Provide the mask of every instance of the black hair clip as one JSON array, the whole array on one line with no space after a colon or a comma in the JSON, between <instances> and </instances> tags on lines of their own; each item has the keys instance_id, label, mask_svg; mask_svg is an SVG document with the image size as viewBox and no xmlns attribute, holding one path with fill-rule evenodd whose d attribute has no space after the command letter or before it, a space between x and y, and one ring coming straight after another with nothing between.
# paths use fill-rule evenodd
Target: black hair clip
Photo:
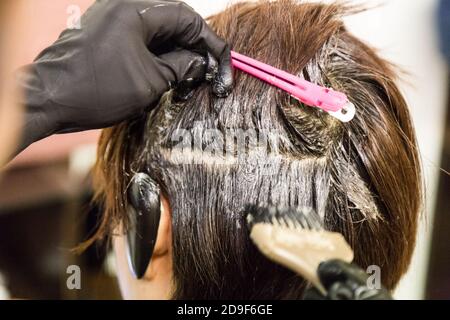
<instances>
[{"instance_id":1,"label":"black hair clip","mask_svg":"<svg viewBox=\"0 0 450 320\"><path fill-rule=\"evenodd\" d=\"M132 178L128 192L128 196L130 203L129 209L130 219L130 226L127 234L128 248L128 258L130 266L135 277L139 279L143 278L150 263L157 237L160 218L161 214L160 189L157 183L145 173L138 173Z\"/></svg>"}]
</instances>

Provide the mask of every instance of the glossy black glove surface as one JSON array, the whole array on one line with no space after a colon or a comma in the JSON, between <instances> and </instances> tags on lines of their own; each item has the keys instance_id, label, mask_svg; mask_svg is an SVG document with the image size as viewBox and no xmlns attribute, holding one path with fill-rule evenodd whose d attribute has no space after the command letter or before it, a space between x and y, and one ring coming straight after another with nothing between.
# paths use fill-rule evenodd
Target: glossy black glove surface
<instances>
[{"instance_id":1,"label":"glossy black glove surface","mask_svg":"<svg viewBox=\"0 0 450 320\"><path fill-rule=\"evenodd\" d=\"M308 289L305 295L305 300L391 300L392 298L388 291L384 288L376 289L372 289L368 287L367 282L369 275L360 268L354 265L338 260L331 260L320 264L318 271L319 277L327 292L327 296L321 295L318 290L314 288Z\"/></svg>"},{"instance_id":2,"label":"glossy black glove surface","mask_svg":"<svg viewBox=\"0 0 450 320\"><path fill-rule=\"evenodd\" d=\"M217 66L212 79L213 91L219 96L226 96L232 88L233 82L230 53L226 43L216 36L203 19L186 4L176 1L129 0L97 0L95 4L81 17L81 29L66 29L53 45L43 51L32 64L24 68L19 74L19 82L24 91L26 118L24 137L21 149L38 140L55 133L73 132L107 127L127 119L139 116L157 103L164 92L180 83L187 85L191 82L197 82L205 79L208 62ZM216 60L211 63L211 58Z\"/></svg>"}]
</instances>

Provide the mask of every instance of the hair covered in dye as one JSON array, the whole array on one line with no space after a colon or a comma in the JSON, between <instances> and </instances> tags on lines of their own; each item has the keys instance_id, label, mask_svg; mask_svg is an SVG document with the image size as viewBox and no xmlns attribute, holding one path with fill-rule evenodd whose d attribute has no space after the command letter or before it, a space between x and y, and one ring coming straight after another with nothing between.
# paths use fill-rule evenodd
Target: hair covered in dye
<instances>
[{"instance_id":1,"label":"hair covered in dye","mask_svg":"<svg viewBox=\"0 0 450 320\"><path fill-rule=\"evenodd\" d=\"M215 98L207 84L196 90L192 98L183 103L175 103L170 94L165 96L154 110L140 119L126 122L104 131L99 146L99 155L95 173L97 199L102 202L105 211L97 238L107 234L121 223L126 227L128 222L126 190L130 180L136 172L146 172L159 183L170 204L173 235L174 299L273 299L300 298L306 285L302 278L264 258L250 241L243 211L247 204L267 204L312 209L323 217L326 229L342 233L355 251L355 263L364 268L374 264L380 267L383 284L389 289L393 289L409 265L415 242L417 224L422 198L421 174L415 135L407 105L395 83L396 77L393 66L378 56L374 50L350 34L343 25L342 17L353 10L339 4L302 3L288 0L239 3L210 18L211 27L232 46L233 50L304 78L315 83L344 92L356 107L356 116L350 123L343 123L316 108L305 106L285 93L243 73L237 72L235 89L226 99ZM178 148L182 139L183 149Z\"/></svg>"}]
</instances>

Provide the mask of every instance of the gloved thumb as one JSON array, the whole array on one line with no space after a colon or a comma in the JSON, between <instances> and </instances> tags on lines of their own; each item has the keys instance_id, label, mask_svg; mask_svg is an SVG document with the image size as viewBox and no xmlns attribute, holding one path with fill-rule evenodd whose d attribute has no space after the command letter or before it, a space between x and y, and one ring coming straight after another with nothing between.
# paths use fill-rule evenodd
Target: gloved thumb
<instances>
[{"instance_id":1,"label":"gloved thumb","mask_svg":"<svg viewBox=\"0 0 450 320\"><path fill-rule=\"evenodd\" d=\"M161 55L157 58L160 69L165 78L170 84L171 88L175 88L178 98L185 100L195 87L206 79L207 67L208 63L206 58L199 54L188 50L180 49Z\"/></svg>"},{"instance_id":2,"label":"gloved thumb","mask_svg":"<svg viewBox=\"0 0 450 320\"><path fill-rule=\"evenodd\" d=\"M366 285L367 280L369 276L363 270L356 266L337 259L333 259L322 263L319 265L318 272L319 277L322 283L327 290L334 284L337 282L344 282L351 281L359 285Z\"/></svg>"}]
</instances>

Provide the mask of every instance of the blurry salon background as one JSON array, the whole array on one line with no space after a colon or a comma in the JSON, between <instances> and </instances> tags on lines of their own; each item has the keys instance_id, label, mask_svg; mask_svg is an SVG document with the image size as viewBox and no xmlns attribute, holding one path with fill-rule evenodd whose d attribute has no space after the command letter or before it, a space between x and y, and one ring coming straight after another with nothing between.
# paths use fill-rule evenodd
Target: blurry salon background
<instances>
[{"instance_id":1,"label":"blurry salon background","mask_svg":"<svg viewBox=\"0 0 450 320\"><path fill-rule=\"evenodd\" d=\"M105 253L107 248L96 246L81 254L75 254L70 250L88 237L95 227L98 209L89 204L92 195L89 172L95 160L95 148L99 132L91 132L52 137L33 145L4 169L0 183L0 299L14 298L37 299L120 299L116 280L113 257ZM405 0L367 1L353 0L373 9L346 19L348 27L358 36L379 49L381 54L408 72L401 85L412 111L422 156L426 187L426 204L412 266L395 293L395 297L401 299L450 299L450 204L450 175L444 171L450 171L450 127L448 65L450 61L450 0L432 0L410 1ZM29 63L43 48L52 43L78 12L83 12L94 0L21 0L23 19L29 31L27 51L17 53L24 64ZM231 2L226 0L192 0L186 2L203 15L207 16L223 9ZM67 284L71 264L81 266L81 290L69 290Z\"/></svg>"}]
</instances>

